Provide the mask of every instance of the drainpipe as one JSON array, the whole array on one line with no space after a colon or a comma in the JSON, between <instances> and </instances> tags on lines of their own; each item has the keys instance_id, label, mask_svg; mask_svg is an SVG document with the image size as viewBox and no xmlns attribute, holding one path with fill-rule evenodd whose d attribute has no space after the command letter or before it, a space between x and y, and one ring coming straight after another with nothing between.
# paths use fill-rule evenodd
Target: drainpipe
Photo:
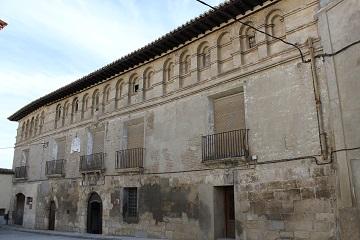
<instances>
[{"instance_id":1,"label":"drainpipe","mask_svg":"<svg viewBox=\"0 0 360 240\"><path fill-rule=\"evenodd\" d=\"M320 92L319 81L316 70L316 65L315 52L313 44L313 40L314 39L310 38L308 40L308 44L310 56L311 69L312 73L313 87L316 106L317 118L318 124L319 138L320 142L321 154L323 158L323 160L327 160L328 156L327 134L324 129L324 123L322 110L322 106Z\"/></svg>"}]
</instances>

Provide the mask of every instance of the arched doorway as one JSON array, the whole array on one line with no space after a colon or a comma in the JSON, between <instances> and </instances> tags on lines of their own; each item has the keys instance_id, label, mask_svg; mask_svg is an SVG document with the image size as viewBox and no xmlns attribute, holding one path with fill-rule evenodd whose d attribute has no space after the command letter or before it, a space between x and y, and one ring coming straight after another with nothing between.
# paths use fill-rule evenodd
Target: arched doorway
<instances>
[{"instance_id":1,"label":"arched doorway","mask_svg":"<svg viewBox=\"0 0 360 240\"><path fill-rule=\"evenodd\" d=\"M91 194L88 201L87 216L87 232L90 233L97 234L101 234L102 232L102 201L100 197L96 192L92 193Z\"/></svg>"},{"instance_id":2,"label":"arched doorway","mask_svg":"<svg viewBox=\"0 0 360 240\"><path fill-rule=\"evenodd\" d=\"M19 194L16 194L16 201L15 214L15 218L14 223L18 225L22 225L23 223L24 208L25 204L25 195L21 193L17 193Z\"/></svg>"},{"instance_id":3,"label":"arched doorway","mask_svg":"<svg viewBox=\"0 0 360 240\"><path fill-rule=\"evenodd\" d=\"M49 213L49 222L48 229L51 230L55 230L55 217L56 209L56 205L54 201L52 201L50 202Z\"/></svg>"}]
</instances>

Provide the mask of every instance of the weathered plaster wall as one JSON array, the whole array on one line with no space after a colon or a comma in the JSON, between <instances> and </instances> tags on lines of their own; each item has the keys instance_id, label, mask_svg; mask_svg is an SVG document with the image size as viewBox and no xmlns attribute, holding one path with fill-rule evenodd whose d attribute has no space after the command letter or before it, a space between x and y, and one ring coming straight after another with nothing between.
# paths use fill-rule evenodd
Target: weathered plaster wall
<instances>
[{"instance_id":1,"label":"weathered plaster wall","mask_svg":"<svg viewBox=\"0 0 360 240\"><path fill-rule=\"evenodd\" d=\"M14 211L16 204L16 194L21 193L25 195L24 217L23 218L23 226L27 228L35 228L36 224L37 213L38 189L38 183L36 182L26 183L28 182L22 182L24 183L13 184L12 197L11 206L11 210ZM31 197L33 201L31 205L26 203L26 199L27 197ZM14 216L11 213L10 217L12 220Z\"/></svg>"},{"instance_id":2,"label":"weathered plaster wall","mask_svg":"<svg viewBox=\"0 0 360 240\"><path fill-rule=\"evenodd\" d=\"M5 209L5 214L7 214L10 209L10 204L12 196L12 183L13 175L11 174L0 174L0 188L1 192L0 197L0 209ZM4 217L0 217L0 224L4 224L5 222L3 218Z\"/></svg>"}]
</instances>

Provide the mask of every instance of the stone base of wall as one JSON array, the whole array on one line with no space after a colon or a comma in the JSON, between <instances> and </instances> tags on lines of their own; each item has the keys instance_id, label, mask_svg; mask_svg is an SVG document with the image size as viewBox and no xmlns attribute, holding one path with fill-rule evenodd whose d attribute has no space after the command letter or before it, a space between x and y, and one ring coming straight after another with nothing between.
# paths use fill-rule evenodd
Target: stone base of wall
<instances>
[{"instance_id":1,"label":"stone base of wall","mask_svg":"<svg viewBox=\"0 0 360 240\"><path fill-rule=\"evenodd\" d=\"M336 232L335 209L335 174L330 165L318 166L309 160L255 166L251 169L217 169L219 170L153 175L148 174L137 175L106 176L100 185L87 185L79 179L54 179L37 183L38 187L37 196L33 198L36 205L36 222L35 227L39 229L48 229L49 201L55 201L57 208L55 230L66 231L86 232L87 206L89 195L93 192L97 192L101 197L103 209L103 219L102 224L103 234L112 235L123 235L168 238L173 239L215 239L219 232L218 226L222 221L216 212L222 211L215 202L215 188L222 186L234 186L235 218L236 239L249 240L305 239L316 240L335 239ZM139 216L138 223L125 223L122 214L122 196L124 187L138 187L138 202ZM21 189L17 184L15 188Z\"/></svg>"},{"instance_id":2,"label":"stone base of wall","mask_svg":"<svg viewBox=\"0 0 360 240\"><path fill-rule=\"evenodd\" d=\"M275 164L269 168L269 166L264 166L260 169L246 172L239 179L237 198L238 233L241 239L261 239L265 240L286 239L311 239L322 240L335 239L335 208L335 176L333 171L330 166L317 166L313 163L304 160L299 163L279 164Z\"/></svg>"}]
</instances>

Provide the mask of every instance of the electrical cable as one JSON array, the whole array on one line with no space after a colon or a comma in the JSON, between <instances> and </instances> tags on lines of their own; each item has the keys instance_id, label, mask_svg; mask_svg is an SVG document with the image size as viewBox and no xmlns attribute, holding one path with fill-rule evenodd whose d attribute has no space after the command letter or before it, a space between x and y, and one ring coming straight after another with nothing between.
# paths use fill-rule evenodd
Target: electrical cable
<instances>
[{"instance_id":1,"label":"electrical cable","mask_svg":"<svg viewBox=\"0 0 360 240\"><path fill-rule=\"evenodd\" d=\"M315 58L319 58L330 57L334 56L342 52L355 45L360 43L360 40L356 41L348 45L333 53L325 53L316 55Z\"/></svg>"},{"instance_id":2,"label":"electrical cable","mask_svg":"<svg viewBox=\"0 0 360 240\"><path fill-rule=\"evenodd\" d=\"M15 148L13 147L0 147L0 150L11 149Z\"/></svg>"},{"instance_id":3,"label":"electrical cable","mask_svg":"<svg viewBox=\"0 0 360 240\"><path fill-rule=\"evenodd\" d=\"M24 147L38 145L42 145L43 147L47 147L47 143L45 142L41 142L43 143L28 144L24 145ZM12 149L16 148L14 146L12 147L0 147L0 150Z\"/></svg>"},{"instance_id":4,"label":"electrical cable","mask_svg":"<svg viewBox=\"0 0 360 240\"><path fill-rule=\"evenodd\" d=\"M303 53L299 46L293 43L291 43L280 38L272 35L268 33L254 27L247 23L243 22L240 20L235 17L237 16L233 16L227 12L219 8L216 8L205 2L201 0L194 0L196 1L216 11L216 10L220 11L224 14L230 17L241 24L251 28L256 31L264 34L268 36L278 40L288 45L295 47L299 52L301 59L303 63L308 63L311 61L309 60L305 60L304 54Z\"/></svg>"},{"instance_id":5,"label":"electrical cable","mask_svg":"<svg viewBox=\"0 0 360 240\"><path fill-rule=\"evenodd\" d=\"M318 155L306 156L284 159L271 160L260 162L256 162L258 161L248 163L241 166L233 167L225 167L207 168L197 169L185 170L175 171L153 172L143 172L138 175L154 175L171 174L182 173L195 172L210 171L230 169L235 170L250 170L255 168L241 168L239 167L250 166L263 165L280 163L294 161L310 159L313 159L318 166L331 164L332 163L334 159L333 155L338 152L347 151L360 150L360 147L355 147L353 148L347 148L335 150L330 153L331 156L329 161L325 162L319 162L317 158L321 156L322 155ZM65 177L62 179L71 179L75 180L77 179L81 179L81 177ZM49 179L38 179L40 180L36 180L26 181L29 182L46 181ZM120 176L117 174L105 174L104 176L110 177L113 176Z\"/></svg>"}]
</instances>

